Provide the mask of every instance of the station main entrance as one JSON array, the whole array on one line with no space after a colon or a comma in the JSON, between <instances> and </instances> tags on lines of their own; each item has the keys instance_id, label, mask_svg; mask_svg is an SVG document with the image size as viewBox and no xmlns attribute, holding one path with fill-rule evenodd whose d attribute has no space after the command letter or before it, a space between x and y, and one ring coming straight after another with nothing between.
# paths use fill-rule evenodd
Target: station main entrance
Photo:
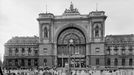
<instances>
[{"instance_id":1,"label":"station main entrance","mask_svg":"<svg viewBox=\"0 0 134 75\"><path fill-rule=\"evenodd\" d=\"M86 67L86 40L85 36L81 30L73 27L68 27L70 28L67 28L62 31L61 32L58 37L57 42L57 66L60 67L65 67L65 64L69 64L71 66L69 67L76 68L82 68Z\"/></svg>"}]
</instances>

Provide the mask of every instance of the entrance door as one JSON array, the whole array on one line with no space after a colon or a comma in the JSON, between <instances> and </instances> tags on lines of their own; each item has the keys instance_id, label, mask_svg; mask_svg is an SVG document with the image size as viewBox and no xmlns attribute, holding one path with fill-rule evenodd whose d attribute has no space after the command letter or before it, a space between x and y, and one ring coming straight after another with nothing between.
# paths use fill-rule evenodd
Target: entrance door
<instances>
[{"instance_id":1,"label":"entrance door","mask_svg":"<svg viewBox=\"0 0 134 75\"><path fill-rule=\"evenodd\" d=\"M86 40L84 35L81 30L78 29L73 27L69 27L71 28L67 28L62 31L61 32L58 37L57 42L57 57L58 55L57 60L57 66L60 67L65 67L65 63L71 64L70 65L70 67L75 67L73 68L82 67L86 67L84 66L85 64L86 48L86 44L85 42Z\"/></svg>"}]
</instances>

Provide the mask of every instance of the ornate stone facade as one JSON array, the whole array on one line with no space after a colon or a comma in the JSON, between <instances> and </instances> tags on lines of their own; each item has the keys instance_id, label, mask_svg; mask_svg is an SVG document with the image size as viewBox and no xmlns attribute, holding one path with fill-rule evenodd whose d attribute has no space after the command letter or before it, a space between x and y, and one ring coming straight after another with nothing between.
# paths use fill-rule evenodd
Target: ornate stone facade
<instances>
[{"instance_id":1,"label":"ornate stone facade","mask_svg":"<svg viewBox=\"0 0 134 75\"><path fill-rule=\"evenodd\" d=\"M33 67L43 67L47 66L52 67L56 67L61 68L66 66L66 64L70 64L70 67L75 69L82 68L98 68L116 67L114 68L121 67L127 67L132 68L134 64L133 63L133 47L134 49L133 42L133 35L110 35L105 37L105 21L107 17L104 11L93 11L88 14L84 15L79 13L78 9L74 8L72 3L71 2L70 8L65 10L63 14L59 16L56 16L51 13L41 13L39 14L39 18L36 19L39 23L39 37L15 37L8 41L5 45L5 58L4 63L5 61L5 66L12 67L16 67L27 68L32 66Z\"/></svg>"},{"instance_id":2,"label":"ornate stone facade","mask_svg":"<svg viewBox=\"0 0 134 75\"><path fill-rule=\"evenodd\" d=\"M5 45L5 49L4 62L4 67L13 68L24 68L37 67L38 65L39 48L39 38L36 36L32 37L14 37L8 41Z\"/></svg>"},{"instance_id":3,"label":"ornate stone facade","mask_svg":"<svg viewBox=\"0 0 134 75\"><path fill-rule=\"evenodd\" d=\"M105 52L106 58L106 63L107 67L111 66L112 67L118 67L123 68L121 67L126 68L133 68L134 64L134 58L133 60L134 56L134 35L130 34L132 35L107 35L106 38L106 44L105 42L106 46Z\"/></svg>"}]
</instances>

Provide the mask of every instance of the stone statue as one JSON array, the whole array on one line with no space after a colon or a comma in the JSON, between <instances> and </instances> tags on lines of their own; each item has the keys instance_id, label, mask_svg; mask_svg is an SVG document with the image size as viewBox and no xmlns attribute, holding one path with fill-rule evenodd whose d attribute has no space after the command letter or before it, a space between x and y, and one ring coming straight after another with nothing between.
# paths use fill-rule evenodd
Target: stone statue
<instances>
[{"instance_id":1,"label":"stone statue","mask_svg":"<svg viewBox=\"0 0 134 75\"><path fill-rule=\"evenodd\" d=\"M48 31L46 26L44 29L44 37L47 38L48 36Z\"/></svg>"},{"instance_id":2,"label":"stone statue","mask_svg":"<svg viewBox=\"0 0 134 75\"><path fill-rule=\"evenodd\" d=\"M99 37L99 30L95 30L95 37Z\"/></svg>"}]
</instances>

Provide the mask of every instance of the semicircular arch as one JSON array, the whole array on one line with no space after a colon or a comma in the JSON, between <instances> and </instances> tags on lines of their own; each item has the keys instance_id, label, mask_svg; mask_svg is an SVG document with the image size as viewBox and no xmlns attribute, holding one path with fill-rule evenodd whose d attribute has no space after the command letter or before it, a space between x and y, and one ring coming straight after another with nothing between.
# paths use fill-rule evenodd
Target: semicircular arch
<instances>
[{"instance_id":1,"label":"semicircular arch","mask_svg":"<svg viewBox=\"0 0 134 75\"><path fill-rule=\"evenodd\" d=\"M64 32L64 29L74 27L72 28L77 28L78 29L82 32L85 37L85 39L86 41L84 42L88 42L88 39L86 38L88 38L86 30L82 27L78 25L71 23L72 24L68 24L59 28L59 29L56 33L54 40L57 44L58 37L63 30Z\"/></svg>"}]
</instances>

